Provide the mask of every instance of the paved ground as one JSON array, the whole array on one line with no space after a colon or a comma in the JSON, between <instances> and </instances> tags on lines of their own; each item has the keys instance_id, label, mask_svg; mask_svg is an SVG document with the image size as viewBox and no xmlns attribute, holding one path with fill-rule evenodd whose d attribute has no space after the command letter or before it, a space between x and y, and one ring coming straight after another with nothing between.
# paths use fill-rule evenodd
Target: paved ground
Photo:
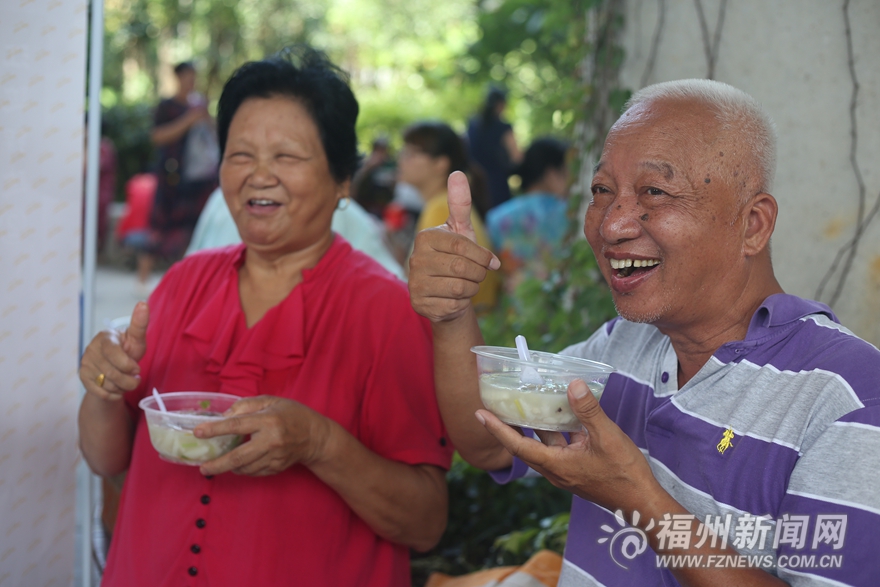
<instances>
[{"instance_id":1,"label":"paved ground","mask_svg":"<svg viewBox=\"0 0 880 587\"><path fill-rule=\"evenodd\" d=\"M107 328L112 320L130 315L137 301L146 299L145 293L139 291L136 285L137 280L134 272L115 267L99 266L96 273L95 296L95 308L93 324L94 332ZM155 274L153 279L157 281L160 274Z\"/></svg>"}]
</instances>

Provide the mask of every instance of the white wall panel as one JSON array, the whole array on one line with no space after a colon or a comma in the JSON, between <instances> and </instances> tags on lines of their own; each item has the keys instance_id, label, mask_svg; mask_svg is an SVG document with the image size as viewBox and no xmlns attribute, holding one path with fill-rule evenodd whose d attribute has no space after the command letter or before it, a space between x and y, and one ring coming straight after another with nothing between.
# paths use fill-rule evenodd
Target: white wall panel
<instances>
[{"instance_id":1,"label":"white wall panel","mask_svg":"<svg viewBox=\"0 0 880 587\"><path fill-rule=\"evenodd\" d=\"M83 0L0 0L0 241L0 586L42 587L71 585L74 573L75 466L77 458L75 422L78 403L77 365L79 341L80 243L83 171L83 120L87 10Z\"/></svg>"}]
</instances>

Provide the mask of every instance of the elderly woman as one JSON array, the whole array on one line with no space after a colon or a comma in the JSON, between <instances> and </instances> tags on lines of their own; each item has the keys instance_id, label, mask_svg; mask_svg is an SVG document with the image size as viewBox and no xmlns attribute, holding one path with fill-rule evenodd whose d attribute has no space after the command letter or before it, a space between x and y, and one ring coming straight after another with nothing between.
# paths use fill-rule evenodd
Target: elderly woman
<instances>
[{"instance_id":1,"label":"elderly woman","mask_svg":"<svg viewBox=\"0 0 880 587\"><path fill-rule=\"evenodd\" d=\"M194 254L171 268L146 304L138 304L126 332L102 332L87 346L79 374L87 390L79 414L80 442L85 459L96 473L107 476L129 469L103 584L154 587L177 585L409 585L409 548L425 551L437 542L446 524L447 498L444 475L452 455L434 398L429 327L411 310L405 285L331 231L332 212L346 196L357 160L355 127L358 105L343 76L322 54L307 50L242 66L225 85L219 105L218 126L222 152L221 185L244 244ZM246 435L246 443L198 468L162 462L152 447L137 401L155 387L162 391L207 390L242 395L224 422L203 425L195 431L200 438L232 433Z\"/></svg>"}]
</instances>

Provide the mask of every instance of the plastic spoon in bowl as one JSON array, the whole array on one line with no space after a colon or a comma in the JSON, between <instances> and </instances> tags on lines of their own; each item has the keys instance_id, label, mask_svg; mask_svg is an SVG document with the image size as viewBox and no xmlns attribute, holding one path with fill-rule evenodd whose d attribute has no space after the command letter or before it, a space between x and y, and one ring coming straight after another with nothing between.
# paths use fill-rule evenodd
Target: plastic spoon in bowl
<instances>
[{"instance_id":1,"label":"plastic spoon in bowl","mask_svg":"<svg viewBox=\"0 0 880 587\"><path fill-rule=\"evenodd\" d=\"M161 412L167 413L167 409L157 389L154 387L152 391L152 395L156 400Z\"/></svg>"},{"instance_id":2,"label":"plastic spoon in bowl","mask_svg":"<svg viewBox=\"0 0 880 587\"><path fill-rule=\"evenodd\" d=\"M161 396L155 386L152 391L152 394L155 399L162 414L168 414L168 411ZM168 419L163 415L161 418L162 425L167 427L176 428L176 427L169 417Z\"/></svg>"},{"instance_id":3,"label":"plastic spoon in bowl","mask_svg":"<svg viewBox=\"0 0 880 587\"><path fill-rule=\"evenodd\" d=\"M535 368L528 365L523 365L521 373L521 382L525 384L543 385L544 381ZM519 357L521 361L531 362L531 358L525 337L518 334L515 338L515 342Z\"/></svg>"}]
</instances>

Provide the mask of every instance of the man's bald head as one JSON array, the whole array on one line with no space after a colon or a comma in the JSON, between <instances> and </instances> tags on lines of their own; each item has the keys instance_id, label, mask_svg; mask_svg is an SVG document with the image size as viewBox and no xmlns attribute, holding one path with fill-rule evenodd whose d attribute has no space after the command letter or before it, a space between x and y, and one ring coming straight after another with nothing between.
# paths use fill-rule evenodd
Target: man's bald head
<instances>
[{"instance_id":1,"label":"man's bald head","mask_svg":"<svg viewBox=\"0 0 880 587\"><path fill-rule=\"evenodd\" d=\"M774 123L753 98L744 92L724 83L710 80L690 79L672 81L651 85L636 92L626 104L625 114L663 103L690 103L712 116L718 124L717 129L708 129L702 138L713 151L710 156L717 157L718 165L726 170L727 181L740 195L742 201L757 193L771 193L776 165L776 135ZM623 116L618 122L625 123L627 117ZM726 159L717 156L721 153L726 153Z\"/></svg>"}]
</instances>

